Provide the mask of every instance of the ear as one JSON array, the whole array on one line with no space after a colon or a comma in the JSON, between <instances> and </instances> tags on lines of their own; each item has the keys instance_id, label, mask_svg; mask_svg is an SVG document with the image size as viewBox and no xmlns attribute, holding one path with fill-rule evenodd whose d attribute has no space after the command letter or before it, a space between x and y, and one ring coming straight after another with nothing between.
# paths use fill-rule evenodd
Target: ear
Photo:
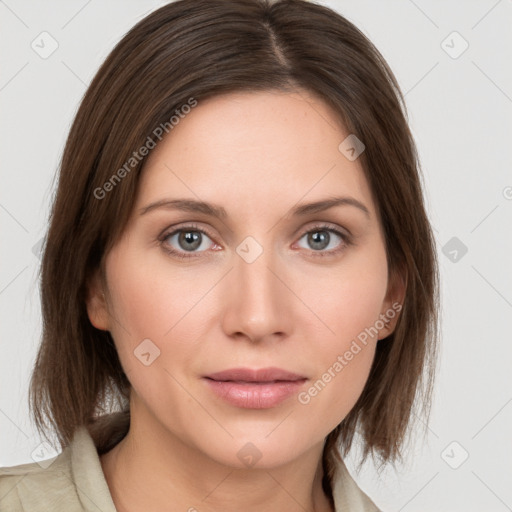
<instances>
[{"instance_id":1,"label":"ear","mask_svg":"<svg viewBox=\"0 0 512 512\"><path fill-rule=\"evenodd\" d=\"M393 272L388 282L388 287L385 299L384 299L382 308L380 318L384 323L384 327L379 332L379 340L386 338L393 333L397 324L404 302L407 285L407 273L405 268Z\"/></svg>"},{"instance_id":2,"label":"ear","mask_svg":"<svg viewBox=\"0 0 512 512\"><path fill-rule=\"evenodd\" d=\"M89 319L92 325L98 329L108 331L110 327L108 309L103 287L100 277L99 268L90 278L87 284L87 288L86 305Z\"/></svg>"}]
</instances>

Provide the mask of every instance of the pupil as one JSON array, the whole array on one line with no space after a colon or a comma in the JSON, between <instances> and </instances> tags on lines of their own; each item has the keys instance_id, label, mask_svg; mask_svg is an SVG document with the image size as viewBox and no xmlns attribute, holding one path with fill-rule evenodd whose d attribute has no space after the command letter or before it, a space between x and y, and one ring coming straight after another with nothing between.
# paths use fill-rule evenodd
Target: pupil
<instances>
[{"instance_id":1,"label":"pupil","mask_svg":"<svg viewBox=\"0 0 512 512\"><path fill-rule=\"evenodd\" d=\"M186 250L195 249L200 246L200 233L187 231L188 232L182 232L179 237L180 245L183 240L185 242L185 246L184 249ZM186 244L189 244L189 247L186 247Z\"/></svg>"},{"instance_id":2,"label":"pupil","mask_svg":"<svg viewBox=\"0 0 512 512\"><path fill-rule=\"evenodd\" d=\"M325 231L319 231L311 234L310 235L310 241L312 242L312 246L316 249L323 249L328 246L329 238L329 233Z\"/></svg>"}]
</instances>

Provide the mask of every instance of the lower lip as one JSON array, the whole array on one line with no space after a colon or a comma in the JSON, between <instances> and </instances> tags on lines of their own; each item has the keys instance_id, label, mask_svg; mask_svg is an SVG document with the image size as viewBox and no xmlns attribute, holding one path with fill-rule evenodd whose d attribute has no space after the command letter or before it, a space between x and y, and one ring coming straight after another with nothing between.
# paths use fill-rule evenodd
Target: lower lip
<instances>
[{"instance_id":1,"label":"lower lip","mask_svg":"<svg viewBox=\"0 0 512 512\"><path fill-rule=\"evenodd\" d=\"M264 383L241 382L229 381L217 381L206 378L207 383L216 394L231 404L240 408L255 409L262 409L275 407L292 395L296 394L307 379L303 379L295 381L283 381Z\"/></svg>"}]
</instances>

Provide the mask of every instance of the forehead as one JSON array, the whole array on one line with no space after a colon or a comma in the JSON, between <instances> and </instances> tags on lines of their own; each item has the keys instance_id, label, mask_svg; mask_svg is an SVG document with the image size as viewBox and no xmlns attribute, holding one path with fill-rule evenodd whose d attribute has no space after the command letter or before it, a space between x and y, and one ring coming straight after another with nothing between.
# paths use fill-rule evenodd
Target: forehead
<instances>
[{"instance_id":1,"label":"forehead","mask_svg":"<svg viewBox=\"0 0 512 512\"><path fill-rule=\"evenodd\" d=\"M321 100L303 91L291 93L266 91L234 93L213 97L200 102L176 124L148 156L140 182L138 204L167 196L194 197L228 205L232 203L243 204L246 208L258 211L270 208L277 201L290 206L302 199L306 200L335 194L349 194L367 203L372 211L371 195L359 161L350 161L339 149L340 143L349 135L334 112Z\"/></svg>"}]
</instances>

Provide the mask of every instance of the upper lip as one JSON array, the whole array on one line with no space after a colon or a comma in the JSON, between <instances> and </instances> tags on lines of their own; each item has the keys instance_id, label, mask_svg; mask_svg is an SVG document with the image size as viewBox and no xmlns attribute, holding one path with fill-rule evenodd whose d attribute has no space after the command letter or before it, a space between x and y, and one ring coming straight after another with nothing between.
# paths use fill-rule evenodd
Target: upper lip
<instances>
[{"instance_id":1,"label":"upper lip","mask_svg":"<svg viewBox=\"0 0 512 512\"><path fill-rule=\"evenodd\" d=\"M258 369L238 368L229 369L207 375L204 377L218 381L231 381L254 382L294 381L306 379L306 377L283 369L272 367Z\"/></svg>"}]
</instances>

